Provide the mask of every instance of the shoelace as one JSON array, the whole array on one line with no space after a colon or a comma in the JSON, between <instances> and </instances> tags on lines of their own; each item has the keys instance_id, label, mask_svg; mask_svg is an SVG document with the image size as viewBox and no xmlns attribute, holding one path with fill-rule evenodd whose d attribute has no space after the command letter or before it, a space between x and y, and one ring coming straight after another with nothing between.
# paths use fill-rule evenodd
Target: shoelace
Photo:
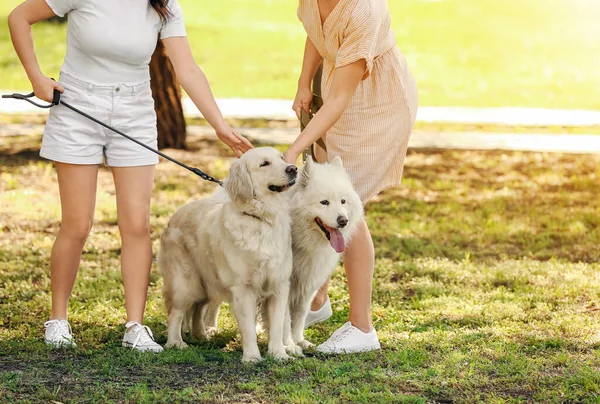
<instances>
[{"instance_id":1,"label":"shoelace","mask_svg":"<svg viewBox=\"0 0 600 404\"><path fill-rule=\"evenodd\" d=\"M336 335L332 336L331 342L334 344L340 343L343 340L353 331L351 326L346 328Z\"/></svg>"},{"instance_id":2,"label":"shoelace","mask_svg":"<svg viewBox=\"0 0 600 404\"><path fill-rule=\"evenodd\" d=\"M55 339L58 336L62 336L62 338L69 340L71 339L72 332L70 324L68 322L59 320L51 320L44 323L44 326L47 328L53 325L56 325L52 328L51 339ZM64 333L68 333L69 336L65 336Z\"/></svg>"},{"instance_id":3,"label":"shoelace","mask_svg":"<svg viewBox=\"0 0 600 404\"><path fill-rule=\"evenodd\" d=\"M131 322L126 324L126 328L129 329L132 327L136 327L131 331L136 333L136 337L132 346L134 349L141 341L140 345L144 346L150 344L150 345L155 343L152 332L149 327L141 324L137 322Z\"/></svg>"},{"instance_id":4,"label":"shoelace","mask_svg":"<svg viewBox=\"0 0 600 404\"><path fill-rule=\"evenodd\" d=\"M339 336L352 327L350 322L348 322L344 324L333 333L330 338L335 341L338 337Z\"/></svg>"}]
</instances>

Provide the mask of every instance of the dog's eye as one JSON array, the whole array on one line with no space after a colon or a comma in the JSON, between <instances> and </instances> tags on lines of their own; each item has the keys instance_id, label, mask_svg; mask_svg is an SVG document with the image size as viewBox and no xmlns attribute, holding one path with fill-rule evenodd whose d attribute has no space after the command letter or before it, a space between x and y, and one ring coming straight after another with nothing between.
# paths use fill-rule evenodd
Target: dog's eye
<instances>
[{"instance_id":1,"label":"dog's eye","mask_svg":"<svg viewBox=\"0 0 600 404\"><path fill-rule=\"evenodd\" d=\"M265 167L270 165L270 162L268 161L263 161L260 165L260 167Z\"/></svg>"},{"instance_id":2,"label":"dog's eye","mask_svg":"<svg viewBox=\"0 0 600 404\"><path fill-rule=\"evenodd\" d=\"M341 201L341 204L345 204L346 202L345 198L344 200L343 198Z\"/></svg>"},{"instance_id":3,"label":"dog's eye","mask_svg":"<svg viewBox=\"0 0 600 404\"><path fill-rule=\"evenodd\" d=\"M329 206L329 201L327 200L322 200L320 203L323 205L327 206L328 204Z\"/></svg>"}]
</instances>

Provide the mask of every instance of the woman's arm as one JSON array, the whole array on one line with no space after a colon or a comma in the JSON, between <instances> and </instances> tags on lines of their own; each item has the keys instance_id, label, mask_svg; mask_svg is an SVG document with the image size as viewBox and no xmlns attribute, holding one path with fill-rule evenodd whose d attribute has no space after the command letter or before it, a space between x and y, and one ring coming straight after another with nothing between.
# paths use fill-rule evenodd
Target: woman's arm
<instances>
[{"instance_id":1,"label":"woman's arm","mask_svg":"<svg viewBox=\"0 0 600 404\"><path fill-rule=\"evenodd\" d=\"M300 118L302 108L308 113L310 109L310 104L312 100L312 96L311 84L315 75L322 58L309 37L307 37L305 47L301 74L298 83L298 90L292 108L296 113L299 120Z\"/></svg>"},{"instance_id":2,"label":"woman's arm","mask_svg":"<svg viewBox=\"0 0 600 404\"><path fill-rule=\"evenodd\" d=\"M318 51L308 36L306 41L301 74L298 83L298 88L311 88L311 84L322 58Z\"/></svg>"},{"instance_id":3,"label":"woman's arm","mask_svg":"<svg viewBox=\"0 0 600 404\"><path fill-rule=\"evenodd\" d=\"M19 5L9 14L8 23L12 41L15 50L22 64L33 87L36 97L49 102L53 101L53 92L56 88L62 93L64 90L62 86L45 76L41 71L35 52L31 26L36 23L54 16L54 13L45 0L27 0Z\"/></svg>"},{"instance_id":4,"label":"woman's arm","mask_svg":"<svg viewBox=\"0 0 600 404\"><path fill-rule=\"evenodd\" d=\"M335 69L327 100L303 131L285 153L285 160L289 163L294 164L301 153L318 139L322 137L339 119L342 115L365 73L366 67L366 63L365 59L361 59L348 65Z\"/></svg>"},{"instance_id":5,"label":"woman's arm","mask_svg":"<svg viewBox=\"0 0 600 404\"><path fill-rule=\"evenodd\" d=\"M248 150L252 148L251 143L245 138L234 132L225 121L216 103L206 76L195 62L188 42L186 37L170 37L163 39L163 42L176 73L177 78L186 92L208 122L214 128L219 139L228 145L238 157Z\"/></svg>"}]
</instances>

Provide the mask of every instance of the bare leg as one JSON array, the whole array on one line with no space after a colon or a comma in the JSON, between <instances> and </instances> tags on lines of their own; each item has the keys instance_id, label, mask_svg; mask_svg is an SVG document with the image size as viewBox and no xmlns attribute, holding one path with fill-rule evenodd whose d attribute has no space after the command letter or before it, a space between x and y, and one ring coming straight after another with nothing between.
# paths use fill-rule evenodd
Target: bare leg
<instances>
[{"instance_id":1,"label":"bare leg","mask_svg":"<svg viewBox=\"0 0 600 404\"><path fill-rule=\"evenodd\" d=\"M346 250L344 256L344 266L347 278L350 298L350 312L349 319L352 324L364 332L368 332L372 330L371 308L372 286L374 267L374 247L371 235L364 218L357 231Z\"/></svg>"},{"instance_id":2,"label":"bare leg","mask_svg":"<svg viewBox=\"0 0 600 404\"><path fill-rule=\"evenodd\" d=\"M122 241L121 268L125 293L125 303L127 314L127 320L142 323L146 304L148 286L152 260L152 248L150 236L149 221L150 204L154 177L154 166L145 166L141 167L120 167L112 169L116 190L117 201L118 223Z\"/></svg>"},{"instance_id":3,"label":"bare leg","mask_svg":"<svg viewBox=\"0 0 600 404\"><path fill-rule=\"evenodd\" d=\"M61 226L53 246L51 254L50 271L52 298L52 306L50 319L67 320L68 301L77 275L81 257L81 253L93 223L95 204L98 169L98 165L76 165L61 163L56 163L56 169L58 176L62 215Z\"/></svg>"},{"instance_id":4,"label":"bare leg","mask_svg":"<svg viewBox=\"0 0 600 404\"><path fill-rule=\"evenodd\" d=\"M310 310L313 311L317 311L324 305L327 300L328 296L328 291L329 279L327 282L323 284L319 290L317 292L311 303Z\"/></svg>"}]
</instances>

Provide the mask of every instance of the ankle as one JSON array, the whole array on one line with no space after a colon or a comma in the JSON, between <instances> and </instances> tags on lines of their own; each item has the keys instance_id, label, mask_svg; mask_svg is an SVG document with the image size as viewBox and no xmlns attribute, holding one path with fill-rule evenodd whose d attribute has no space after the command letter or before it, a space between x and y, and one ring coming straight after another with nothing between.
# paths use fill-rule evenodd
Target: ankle
<instances>
[{"instance_id":1,"label":"ankle","mask_svg":"<svg viewBox=\"0 0 600 404\"><path fill-rule=\"evenodd\" d=\"M368 333L372 331L374 327L372 321L370 317L361 317L355 316L357 317L350 316L349 320L352 325L360 330L365 333Z\"/></svg>"},{"instance_id":2,"label":"ankle","mask_svg":"<svg viewBox=\"0 0 600 404\"><path fill-rule=\"evenodd\" d=\"M49 317L49 321L56 320L67 320L68 322L68 317L67 313L57 313L51 312L51 314Z\"/></svg>"},{"instance_id":3,"label":"ankle","mask_svg":"<svg viewBox=\"0 0 600 404\"><path fill-rule=\"evenodd\" d=\"M317 311L322 308L327 301L328 297L328 295L326 294L322 296L316 295L311 304L311 311Z\"/></svg>"}]
</instances>

